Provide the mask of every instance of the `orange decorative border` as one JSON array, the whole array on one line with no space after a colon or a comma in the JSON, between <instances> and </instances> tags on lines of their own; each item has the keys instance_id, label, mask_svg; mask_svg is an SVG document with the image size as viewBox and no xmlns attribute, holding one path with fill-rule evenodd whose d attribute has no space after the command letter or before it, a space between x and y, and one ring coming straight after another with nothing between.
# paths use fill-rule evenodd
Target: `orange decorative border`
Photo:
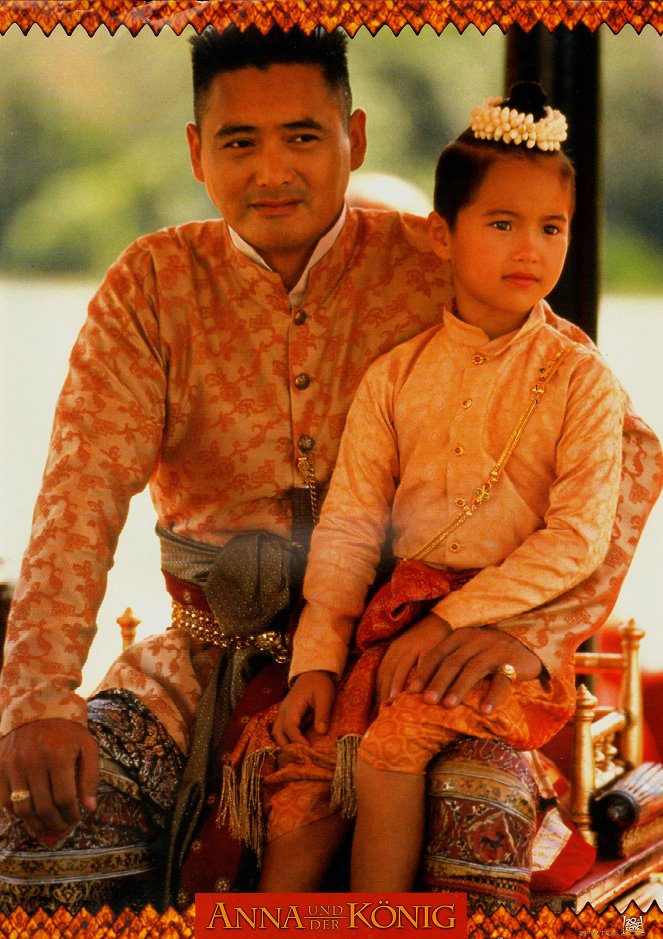
<instances>
[{"instance_id":1,"label":"orange decorative border","mask_svg":"<svg viewBox=\"0 0 663 939\"><path fill-rule=\"evenodd\" d=\"M462 32L471 25L483 33L496 24L503 32L515 24L528 31L540 23L550 31L560 25L572 29L580 24L593 31L604 24L616 35L628 24L639 34L648 24L663 36L663 0L427 0L233 0L102 0L0 0L0 36L15 24L25 35L34 25L48 35L59 25L68 35L80 26L91 36L103 25L112 35L122 26L134 35L147 26L155 35L167 26L178 35L190 25L198 32L211 23L220 28L234 22L242 28L254 23L263 31L275 23L287 28L296 24L308 32L318 25L331 29L342 25L352 37L363 26L373 34L384 25L396 34L409 25L416 33L428 24L439 34L450 24ZM116 917L106 908L94 916L85 912L73 916L62 909L51 918L42 912L30 917L19 908L8 916L0 915L0 939L88 939L149 937L153 939L195 939L194 907L181 914L171 910L160 916L150 906L138 914L127 911ZM624 915L612 906L599 915L588 905L578 915L568 910L558 916L546 909L534 915L524 910L513 916L502 909L492 914L477 913L468 920L468 939L508 939L623 935ZM647 937L663 937L663 914L655 903L645 912L632 903L626 914L642 919Z\"/></svg>"},{"instance_id":2,"label":"orange decorative border","mask_svg":"<svg viewBox=\"0 0 663 939\"><path fill-rule=\"evenodd\" d=\"M468 920L468 939L542 939L582 937L618 937L631 934L645 935L650 939L663 939L663 914L655 903L644 912L633 902L624 913L611 906L599 916L588 904L579 914L566 910L558 916L545 908L536 915L523 910L513 916L501 909L491 915L478 913ZM52 917L39 913L30 918L19 909L10 916L0 916L0 938L7 939L117 939L195 939L194 907L181 914L170 910L160 916L149 906L140 913L125 912L116 917L106 908L96 915L83 912L73 916L61 910ZM641 921L642 932L625 931L625 917Z\"/></svg>"},{"instance_id":3,"label":"orange decorative border","mask_svg":"<svg viewBox=\"0 0 663 939\"><path fill-rule=\"evenodd\" d=\"M15 23L24 34L34 25L48 35L59 25L68 35L79 25L91 36L102 25L113 34L122 26L135 35L145 26L157 34L166 26L179 35L188 25L199 31L211 23L221 28L232 22L242 27L253 23L263 30L276 23L287 28L296 24L308 32L318 24L330 29L342 25L352 36L363 26L373 33L386 24L395 34L408 25L417 33L427 23L439 34L450 24L461 32L471 24L484 34L494 24L504 31L516 24L528 31L541 22L549 31L560 25L571 29L581 24L593 31L604 23L615 34L628 24L639 33L648 24L663 35L663 0L419 0L265 0L152 0L148 3L128 0L3 0L0 4L0 36Z\"/></svg>"}]
</instances>

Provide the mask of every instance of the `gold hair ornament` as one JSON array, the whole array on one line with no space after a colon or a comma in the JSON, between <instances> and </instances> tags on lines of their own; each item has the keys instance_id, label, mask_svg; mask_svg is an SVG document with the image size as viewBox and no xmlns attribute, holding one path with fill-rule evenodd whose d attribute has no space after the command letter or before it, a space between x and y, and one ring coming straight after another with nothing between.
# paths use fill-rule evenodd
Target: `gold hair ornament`
<instances>
[{"instance_id":1,"label":"gold hair ornament","mask_svg":"<svg viewBox=\"0 0 663 939\"><path fill-rule=\"evenodd\" d=\"M561 145L567 138L567 122L565 117L560 111L545 107L545 116L536 122L531 113L527 114L509 108L501 98L486 98L482 105L473 107L471 114L470 128L477 139L500 140L505 144L524 145L530 149L535 147L544 151L560 150Z\"/></svg>"}]
</instances>

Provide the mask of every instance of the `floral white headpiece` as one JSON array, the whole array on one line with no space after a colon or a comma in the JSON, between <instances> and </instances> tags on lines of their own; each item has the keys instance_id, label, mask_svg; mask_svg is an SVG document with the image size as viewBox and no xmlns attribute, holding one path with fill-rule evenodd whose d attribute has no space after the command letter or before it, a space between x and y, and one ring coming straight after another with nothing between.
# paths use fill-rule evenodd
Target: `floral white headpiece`
<instances>
[{"instance_id":1,"label":"floral white headpiece","mask_svg":"<svg viewBox=\"0 0 663 939\"><path fill-rule=\"evenodd\" d=\"M472 109L470 126L475 138L501 141L506 144L524 145L528 148L537 147L544 151L559 150L561 145L567 138L567 122L564 114L546 105L544 117L535 121L532 114L527 114L508 107L502 98L487 98L481 106L476 106Z\"/></svg>"}]
</instances>

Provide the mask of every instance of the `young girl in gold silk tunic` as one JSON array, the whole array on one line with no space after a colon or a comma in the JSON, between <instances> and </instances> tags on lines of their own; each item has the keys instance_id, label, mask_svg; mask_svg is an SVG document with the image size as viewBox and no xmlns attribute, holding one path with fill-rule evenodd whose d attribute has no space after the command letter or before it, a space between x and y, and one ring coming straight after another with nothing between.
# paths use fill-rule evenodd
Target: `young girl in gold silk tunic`
<instances>
[{"instance_id":1,"label":"young girl in gold silk tunic","mask_svg":"<svg viewBox=\"0 0 663 939\"><path fill-rule=\"evenodd\" d=\"M423 838L425 770L432 757L457 736L497 737L522 750L540 747L564 724L574 707L573 642L547 630L543 617L537 642L526 645L510 627L510 618L537 608L584 580L602 562L609 544L620 481L623 392L597 352L579 346L546 323L546 296L556 284L564 265L574 207L574 170L559 146L567 134L563 116L547 107L540 89L522 83L506 102L489 101L473 111L471 127L441 153L436 175L435 210L430 219L431 241L440 259L451 261L455 298L442 312L440 325L392 350L368 370L350 410L336 469L312 545L304 591L307 602L295 639L290 691L269 727L280 752L277 768L263 776L263 794L268 826L260 890L316 890L356 808L350 888L357 891L412 890ZM397 566L395 578L363 611L389 526L396 558L424 558ZM407 572L404 596L395 596ZM355 786L346 787L349 766Z\"/></svg>"}]
</instances>

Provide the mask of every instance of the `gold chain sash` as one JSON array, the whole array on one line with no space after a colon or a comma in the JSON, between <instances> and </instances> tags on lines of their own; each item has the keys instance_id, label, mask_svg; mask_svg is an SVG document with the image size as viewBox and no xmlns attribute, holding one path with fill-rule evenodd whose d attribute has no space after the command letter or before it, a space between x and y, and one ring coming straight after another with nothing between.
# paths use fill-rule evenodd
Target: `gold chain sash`
<instances>
[{"instance_id":1,"label":"gold chain sash","mask_svg":"<svg viewBox=\"0 0 663 939\"><path fill-rule=\"evenodd\" d=\"M528 401L501 455L483 483L473 490L473 497L453 519L432 538L413 554L402 560L420 560L430 553L455 531L471 518L481 505L488 500L492 489L498 481L507 463L515 450L527 424L532 416L550 381L574 345L570 345L558 352L554 358L539 370L539 377L531 391Z\"/></svg>"}]
</instances>

